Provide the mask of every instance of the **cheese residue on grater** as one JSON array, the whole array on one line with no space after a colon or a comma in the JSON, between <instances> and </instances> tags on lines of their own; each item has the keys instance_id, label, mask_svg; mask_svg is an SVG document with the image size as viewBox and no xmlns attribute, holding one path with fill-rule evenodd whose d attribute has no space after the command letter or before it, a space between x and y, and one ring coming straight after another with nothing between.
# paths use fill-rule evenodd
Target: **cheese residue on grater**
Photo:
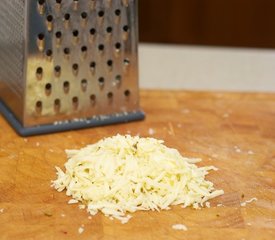
<instances>
[{"instance_id":1,"label":"cheese residue on grater","mask_svg":"<svg viewBox=\"0 0 275 240\"><path fill-rule=\"evenodd\" d=\"M56 166L57 179L52 181L52 185L56 190L60 192L66 189L66 194L81 203L86 205L88 211L91 215L95 215L100 211L108 217L118 219L124 224L132 217L127 213L132 213L139 210L157 210L170 209L169 206L182 204L183 207L193 206L194 208L203 207L208 200L223 194L224 190L215 190L213 183L204 179L210 170L218 170L214 166L200 167L194 165L201 159L188 158L184 157L175 149L166 147L162 140L126 135L117 135L100 140L94 144L85 147L79 150L65 150L69 161L65 163L65 172Z\"/></svg>"}]
</instances>

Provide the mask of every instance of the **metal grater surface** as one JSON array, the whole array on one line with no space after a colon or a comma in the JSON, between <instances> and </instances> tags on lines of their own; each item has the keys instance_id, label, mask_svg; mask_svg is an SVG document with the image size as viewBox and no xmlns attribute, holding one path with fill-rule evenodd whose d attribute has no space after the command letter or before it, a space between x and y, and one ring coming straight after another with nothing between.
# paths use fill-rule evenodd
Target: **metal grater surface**
<instances>
[{"instance_id":1,"label":"metal grater surface","mask_svg":"<svg viewBox=\"0 0 275 240\"><path fill-rule=\"evenodd\" d=\"M137 0L22 0L1 0L0 5L0 95L2 112L21 135L29 135L45 133L143 119L144 115L139 108L138 63L137 51L138 41L137 6Z\"/></svg>"}]
</instances>

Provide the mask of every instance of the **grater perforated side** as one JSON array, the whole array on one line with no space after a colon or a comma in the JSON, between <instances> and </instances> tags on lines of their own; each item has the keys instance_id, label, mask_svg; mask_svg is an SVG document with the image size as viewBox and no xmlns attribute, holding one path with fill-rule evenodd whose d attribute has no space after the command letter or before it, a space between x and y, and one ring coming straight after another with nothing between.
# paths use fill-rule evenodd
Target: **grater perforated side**
<instances>
[{"instance_id":1,"label":"grater perforated side","mask_svg":"<svg viewBox=\"0 0 275 240\"><path fill-rule=\"evenodd\" d=\"M27 128L52 124L57 125L65 125L78 122L78 127L97 125L105 120L104 124L144 118L139 109L138 69L137 45L138 41L137 0L43 0L9 1L5 0L0 3L1 15L8 10L13 11L14 16L20 13L22 18L18 18L16 24L12 24L10 38L20 42L20 47L15 48L15 42L9 42L5 39L1 39L0 49L4 48L5 44L10 44L8 52L2 58L7 62L0 62L0 67L6 70L0 72L1 84L10 97L13 90L18 96L15 102L23 104L18 104L14 107L2 91L0 96L14 113L22 125ZM14 18L6 13L6 19L14 22ZM1 35L5 35L9 30L4 27ZM7 9L1 6L11 7ZM18 34L18 40L14 34ZM16 86L12 86L13 82Z\"/></svg>"},{"instance_id":2,"label":"grater perforated side","mask_svg":"<svg viewBox=\"0 0 275 240\"><path fill-rule=\"evenodd\" d=\"M6 102L9 107L20 121L23 121L24 101L24 56L25 52L24 45L25 9L25 1L20 1L12 0L10 1L0 1L0 71L0 97Z\"/></svg>"}]
</instances>

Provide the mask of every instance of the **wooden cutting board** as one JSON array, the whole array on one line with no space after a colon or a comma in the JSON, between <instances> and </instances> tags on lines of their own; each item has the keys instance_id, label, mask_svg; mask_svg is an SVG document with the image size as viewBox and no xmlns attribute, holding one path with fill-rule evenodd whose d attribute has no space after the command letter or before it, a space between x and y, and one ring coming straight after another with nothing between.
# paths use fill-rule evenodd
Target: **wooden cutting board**
<instances>
[{"instance_id":1,"label":"wooden cutting board","mask_svg":"<svg viewBox=\"0 0 275 240\"><path fill-rule=\"evenodd\" d=\"M27 138L18 137L6 121L0 115L0 210L0 239L105 239L158 239L184 239L188 240L203 239L275 239L275 94L220 93L169 91L141 91L141 104L148 116L145 121L131 123ZM89 220L86 210L80 210L77 205L67 205L69 199L64 192L59 193L50 187L50 181L56 178L54 166L63 166L66 160L64 149L79 148L103 138L117 134L124 134L128 133L164 139L167 146L177 148L185 156L203 158L199 166L212 165L218 167L219 171L210 173L207 178L213 181L217 189L224 189L225 194L211 201L211 208L196 210L189 208L184 209L179 206L173 207L170 211L134 213L130 222L124 225L116 221L112 221L100 214ZM182 224L187 225L188 231L174 230L171 225ZM244 206L240 204L253 198L259 199ZM83 224L84 232L80 235L78 230Z\"/></svg>"}]
</instances>

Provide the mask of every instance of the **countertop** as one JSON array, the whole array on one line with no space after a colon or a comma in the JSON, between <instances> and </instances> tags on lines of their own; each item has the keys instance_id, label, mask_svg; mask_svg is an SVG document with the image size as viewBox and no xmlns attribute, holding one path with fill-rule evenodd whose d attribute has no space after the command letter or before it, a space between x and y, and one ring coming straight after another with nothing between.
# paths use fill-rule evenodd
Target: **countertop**
<instances>
[{"instance_id":1,"label":"countertop","mask_svg":"<svg viewBox=\"0 0 275 240\"><path fill-rule=\"evenodd\" d=\"M140 86L143 88L182 89L195 90L212 90L235 91L248 91L253 92L257 91L266 92L275 92L275 49L269 49L236 48L224 47L209 47L199 46L177 45L147 44L141 43L139 48L140 64Z\"/></svg>"},{"instance_id":2,"label":"countertop","mask_svg":"<svg viewBox=\"0 0 275 240\"><path fill-rule=\"evenodd\" d=\"M141 106L147 114L146 120L124 124L24 138L18 136L4 119L0 117L0 240L19 240L60 240L64 239L97 240L174 240L178 239L189 240L264 240L275 240L275 124L275 94L259 93L239 93L176 91L157 91L141 90ZM78 149L105 137L114 135L118 133L147 136L164 139L167 146L178 149L183 156L202 158L201 166L215 165L219 170L211 172L206 178L214 183L215 188L224 190L225 194L210 201L211 207L197 210L175 206L169 211L132 213L132 218L126 225L99 214L90 219L86 210L80 210L76 204L72 205L67 204L69 199L64 192L59 193L49 186L55 177L55 166L63 166L66 160L64 149ZM185 224L187 231L173 229L173 224ZM85 231L79 234L79 228Z\"/></svg>"}]
</instances>

